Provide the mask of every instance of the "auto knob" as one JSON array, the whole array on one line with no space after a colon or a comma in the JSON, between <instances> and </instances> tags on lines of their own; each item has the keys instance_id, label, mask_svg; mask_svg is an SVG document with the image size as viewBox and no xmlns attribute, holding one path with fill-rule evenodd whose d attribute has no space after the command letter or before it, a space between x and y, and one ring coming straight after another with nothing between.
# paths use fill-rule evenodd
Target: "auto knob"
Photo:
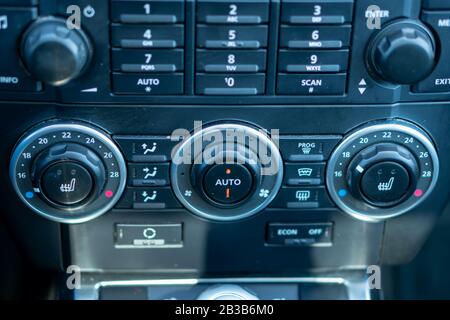
<instances>
[{"instance_id":1,"label":"auto knob","mask_svg":"<svg viewBox=\"0 0 450 320\"><path fill-rule=\"evenodd\" d=\"M263 131L243 124L231 123L222 123L209 126L195 132L181 142L173 152L171 167L171 182L175 195L185 207L193 213L203 218L219 221L234 221L252 216L264 210L276 196L281 187L283 176L283 164L280 152L274 141Z\"/></svg>"},{"instance_id":2,"label":"auto knob","mask_svg":"<svg viewBox=\"0 0 450 320\"><path fill-rule=\"evenodd\" d=\"M22 59L26 68L33 77L47 84L54 86L62 86L82 75L89 65L93 51L91 43L86 34L80 29L68 29L65 19L51 17L37 19L25 32L22 38L21 49Z\"/></svg>"},{"instance_id":3,"label":"auto knob","mask_svg":"<svg viewBox=\"0 0 450 320\"><path fill-rule=\"evenodd\" d=\"M435 41L432 33L427 27L418 21L410 20L401 20L388 25L375 35L368 47L367 56L368 68L380 78L392 84L411 85L419 82L429 76L433 70L435 65L436 47Z\"/></svg>"}]
</instances>

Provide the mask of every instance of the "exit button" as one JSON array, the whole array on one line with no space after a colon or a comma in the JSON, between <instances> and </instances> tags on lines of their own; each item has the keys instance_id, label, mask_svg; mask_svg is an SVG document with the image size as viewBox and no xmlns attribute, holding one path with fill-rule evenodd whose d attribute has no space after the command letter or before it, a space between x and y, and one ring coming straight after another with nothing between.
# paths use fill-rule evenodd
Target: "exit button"
<instances>
[{"instance_id":1,"label":"exit button","mask_svg":"<svg viewBox=\"0 0 450 320\"><path fill-rule=\"evenodd\" d=\"M332 223L297 224L273 223L268 224L267 244L280 245L304 246L325 245L331 245L332 239Z\"/></svg>"}]
</instances>

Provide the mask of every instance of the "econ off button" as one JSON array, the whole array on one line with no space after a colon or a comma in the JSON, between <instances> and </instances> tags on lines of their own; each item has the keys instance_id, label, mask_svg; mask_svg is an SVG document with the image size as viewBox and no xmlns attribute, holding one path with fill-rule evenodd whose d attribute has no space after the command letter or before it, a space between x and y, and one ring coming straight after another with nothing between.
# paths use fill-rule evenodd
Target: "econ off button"
<instances>
[{"instance_id":1,"label":"econ off button","mask_svg":"<svg viewBox=\"0 0 450 320\"><path fill-rule=\"evenodd\" d=\"M241 164L218 164L211 167L205 174L203 180L203 188L204 192L209 199L216 203L227 205L235 204L246 198L252 189L253 181L252 175L247 167Z\"/></svg>"}]
</instances>

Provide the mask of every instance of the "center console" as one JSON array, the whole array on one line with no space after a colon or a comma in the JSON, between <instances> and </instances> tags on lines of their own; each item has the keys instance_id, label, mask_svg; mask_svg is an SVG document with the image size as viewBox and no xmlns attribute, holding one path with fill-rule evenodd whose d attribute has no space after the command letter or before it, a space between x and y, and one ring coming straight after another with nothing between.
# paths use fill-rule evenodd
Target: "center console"
<instances>
[{"instance_id":1,"label":"center console","mask_svg":"<svg viewBox=\"0 0 450 320\"><path fill-rule=\"evenodd\" d=\"M333 285L329 297L369 298L366 267L370 265L392 265L410 262L424 243L447 202L450 150L448 135L450 88L450 5L446 1L328 0L168 0L164 1L120 0L100 1L0 0L0 30L4 57L0 62L0 105L2 109L0 159L2 170L0 191L5 212L1 216L32 260L41 268L63 270L72 264L79 267L83 275L82 288L74 295L79 298L123 297L133 291L151 298L267 297L274 285L289 298L314 297L310 288L322 283Z\"/></svg>"}]
</instances>

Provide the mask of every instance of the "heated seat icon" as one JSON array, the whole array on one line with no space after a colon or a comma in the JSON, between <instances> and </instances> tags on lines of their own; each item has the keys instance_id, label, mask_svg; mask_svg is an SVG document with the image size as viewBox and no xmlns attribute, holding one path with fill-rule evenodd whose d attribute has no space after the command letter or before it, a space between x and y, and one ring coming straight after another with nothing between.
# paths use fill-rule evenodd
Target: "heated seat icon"
<instances>
[{"instance_id":1,"label":"heated seat icon","mask_svg":"<svg viewBox=\"0 0 450 320\"><path fill-rule=\"evenodd\" d=\"M74 178L72 179L71 179L70 183L67 183L61 184L60 189L61 192L65 193L69 193L75 191L75 187L76 179Z\"/></svg>"},{"instance_id":2,"label":"heated seat icon","mask_svg":"<svg viewBox=\"0 0 450 320\"><path fill-rule=\"evenodd\" d=\"M381 191L390 191L392 189L395 178L393 177L392 177L387 181L389 182L380 182L378 185L378 190Z\"/></svg>"}]
</instances>

